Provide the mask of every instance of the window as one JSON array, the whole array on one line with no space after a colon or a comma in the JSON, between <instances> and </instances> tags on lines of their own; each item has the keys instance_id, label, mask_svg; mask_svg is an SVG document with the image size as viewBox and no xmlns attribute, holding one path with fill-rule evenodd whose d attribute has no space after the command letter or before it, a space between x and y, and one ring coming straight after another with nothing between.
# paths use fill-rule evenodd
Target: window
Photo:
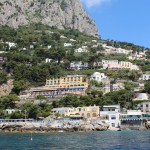
<instances>
[{"instance_id":1,"label":"window","mask_svg":"<svg viewBox=\"0 0 150 150\"><path fill-rule=\"evenodd\" d=\"M146 107L149 107L148 103L147 105L146 103Z\"/></svg>"},{"instance_id":2,"label":"window","mask_svg":"<svg viewBox=\"0 0 150 150\"><path fill-rule=\"evenodd\" d=\"M115 127L115 123L112 123L112 127Z\"/></svg>"},{"instance_id":3,"label":"window","mask_svg":"<svg viewBox=\"0 0 150 150\"><path fill-rule=\"evenodd\" d=\"M115 120L116 118L115 114L114 116L113 114L111 117L112 120Z\"/></svg>"}]
</instances>

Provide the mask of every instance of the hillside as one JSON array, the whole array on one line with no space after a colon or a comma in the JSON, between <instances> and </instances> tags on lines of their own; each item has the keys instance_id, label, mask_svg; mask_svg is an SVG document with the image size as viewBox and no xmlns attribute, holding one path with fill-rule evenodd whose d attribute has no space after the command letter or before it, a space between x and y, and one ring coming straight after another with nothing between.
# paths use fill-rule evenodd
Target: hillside
<instances>
[{"instance_id":1,"label":"hillside","mask_svg":"<svg viewBox=\"0 0 150 150\"><path fill-rule=\"evenodd\" d=\"M94 22L89 18L82 5L80 1L81 0L1 0L0 3L0 25L7 25L14 28L18 28L18 26L23 25L28 25L32 23L41 23L45 25L52 26L54 26L60 29L68 28L72 28L77 29L81 32L83 32L89 35L95 36L98 37L98 30Z\"/></svg>"},{"instance_id":2,"label":"hillside","mask_svg":"<svg viewBox=\"0 0 150 150\"><path fill-rule=\"evenodd\" d=\"M137 103L133 104L132 101L133 91L139 89L139 92L149 92L149 81L142 81L142 86L140 89L141 82L138 81L141 74L150 71L150 51L140 46L125 42L106 41L89 36L74 29L67 29L61 30L55 27L51 27L41 24L31 24L27 26L20 26L16 29L6 26L2 26L0 29L0 82L1 87L0 91L4 96L0 97L0 107L1 117L16 118L24 118L23 114L24 110L27 110L27 114L29 118L36 118L42 116L47 117L52 107L53 107L84 106L96 105L100 106L120 103L120 106L131 109L136 107ZM105 74L108 80L104 80L104 83L94 81L89 82L89 89L85 91L88 93L85 96L69 95L60 99L60 101L51 102L59 97L51 99L39 94L35 98L29 97L32 90L42 88L46 83L46 79L59 78L63 78L68 75L85 75L88 79L94 72ZM131 64L138 65L139 70L133 70L126 68L115 70L104 69L102 65L102 60L109 60L111 61L116 60L120 62L122 61ZM23 112L18 111L9 115L5 115L4 110L8 108L19 109ZM103 94L105 88L112 88L110 84L115 86L120 85L114 90ZM71 64L75 64L73 63L81 64L82 68L71 68ZM142 55L141 59L128 59L132 55L136 57ZM13 79L13 83L9 83L9 79ZM52 106L48 104L52 102Z\"/></svg>"}]
</instances>

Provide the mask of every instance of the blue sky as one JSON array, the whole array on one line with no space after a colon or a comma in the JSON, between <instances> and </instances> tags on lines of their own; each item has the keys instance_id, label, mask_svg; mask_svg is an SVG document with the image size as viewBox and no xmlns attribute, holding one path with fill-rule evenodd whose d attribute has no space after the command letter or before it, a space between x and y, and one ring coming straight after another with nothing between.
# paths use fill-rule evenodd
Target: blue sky
<instances>
[{"instance_id":1,"label":"blue sky","mask_svg":"<svg viewBox=\"0 0 150 150\"><path fill-rule=\"evenodd\" d=\"M150 0L81 0L85 8L89 15L96 23L100 34L102 39L109 39L113 40L130 42L139 45L144 46L150 48Z\"/></svg>"}]
</instances>

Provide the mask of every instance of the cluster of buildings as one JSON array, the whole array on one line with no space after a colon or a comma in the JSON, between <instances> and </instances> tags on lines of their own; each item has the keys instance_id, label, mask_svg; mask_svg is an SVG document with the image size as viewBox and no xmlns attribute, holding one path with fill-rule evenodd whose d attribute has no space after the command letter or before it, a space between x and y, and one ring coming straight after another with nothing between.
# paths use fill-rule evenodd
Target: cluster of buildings
<instances>
[{"instance_id":1,"label":"cluster of buildings","mask_svg":"<svg viewBox=\"0 0 150 150\"><path fill-rule=\"evenodd\" d=\"M135 52L134 54L130 54L128 57L129 60L146 60L146 54L147 50L142 51L144 52Z\"/></svg>"},{"instance_id":2,"label":"cluster of buildings","mask_svg":"<svg viewBox=\"0 0 150 150\"><path fill-rule=\"evenodd\" d=\"M112 91L117 91L125 89L126 80L118 80L118 79L114 82L111 81L113 80L104 74L106 73L95 72L89 76L83 75L68 75L63 77L50 79L47 79L46 82L45 86L34 88L32 88L29 90L24 91L25 94L20 95L21 100L22 99L35 98L39 95L43 95L44 97L51 98L56 98L63 97L69 94L82 95L86 95L87 93L87 91L89 91L93 89L100 91L104 92L102 93L104 94L108 93ZM134 93L134 95L132 98L133 101L144 100L149 100L149 96L150 97L147 93L141 93L140 91L144 89L144 84L140 83L142 78L143 79L145 80L149 79L142 76L139 79L139 84L138 82L136 86L133 90L132 93ZM93 81L91 80L96 81L97 84L95 85L95 82L90 82ZM98 83L98 85L101 84L101 86L97 86Z\"/></svg>"},{"instance_id":3,"label":"cluster of buildings","mask_svg":"<svg viewBox=\"0 0 150 150\"><path fill-rule=\"evenodd\" d=\"M31 97L35 97L39 95L44 95L44 96L49 98L60 97L66 96L68 94L84 95L86 94L86 90L88 87L89 83L87 77L83 75L69 75L55 79L50 79L46 80L46 85L42 87L35 88L31 88L30 91L28 91L29 96Z\"/></svg>"},{"instance_id":4,"label":"cluster of buildings","mask_svg":"<svg viewBox=\"0 0 150 150\"><path fill-rule=\"evenodd\" d=\"M117 60L102 60L102 63L103 69L114 70L124 69L135 70L139 70L139 67L136 65L134 65L130 62L124 61L120 61L120 62Z\"/></svg>"},{"instance_id":5,"label":"cluster of buildings","mask_svg":"<svg viewBox=\"0 0 150 150\"><path fill-rule=\"evenodd\" d=\"M142 126L144 119L149 119L150 117L149 113L150 113L150 108L148 113L142 110L126 110L125 112L121 111L120 105L104 105L102 109L99 108L99 106L78 107L77 108L71 107L69 107L55 108L51 110L51 114L53 115L57 115L63 117L68 117L72 119L81 119L86 118L84 119L96 118L100 118L100 120L105 122L110 125L108 126L111 128L117 128L121 126L123 127L126 126Z\"/></svg>"},{"instance_id":6,"label":"cluster of buildings","mask_svg":"<svg viewBox=\"0 0 150 150\"><path fill-rule=\"evenodd\" d=\"M115 53L124 54L128 55L128 54L132 53L132 50L128 50L120 48L116 48L112 46L108 46L107 44L102 44L102 48L103 47L105 51L103 52L106 54L111 54Z\"/></svg>"}]
</instances>

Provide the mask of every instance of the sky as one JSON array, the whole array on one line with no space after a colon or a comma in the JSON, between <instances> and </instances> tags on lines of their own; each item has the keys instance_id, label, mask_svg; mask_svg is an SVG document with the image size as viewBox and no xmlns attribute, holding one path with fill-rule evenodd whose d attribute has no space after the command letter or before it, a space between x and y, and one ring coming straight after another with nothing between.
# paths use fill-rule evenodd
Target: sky
<instances>
[{"instance_id":1,"label":"sky","mask_svg":"<svg viewBox=\"0 0 150 150\"><path fill-rule=\"evenodd\" d=\"M108 39L118 41L123 41L133 43L137 45L143 46L147 48L150 48L150 0L81 0L85 9L90 17L95 21L97 26L99 30L99 33L102 39Z\"/></svg>"}]
</instances>

